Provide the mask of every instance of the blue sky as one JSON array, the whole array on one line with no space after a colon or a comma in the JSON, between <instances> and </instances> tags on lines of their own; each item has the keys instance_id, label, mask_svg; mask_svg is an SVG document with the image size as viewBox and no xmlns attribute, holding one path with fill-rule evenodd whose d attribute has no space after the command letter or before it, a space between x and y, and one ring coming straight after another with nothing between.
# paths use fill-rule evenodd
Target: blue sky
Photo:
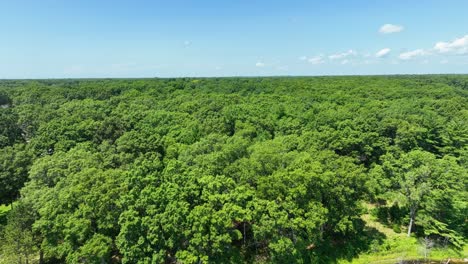
<instances>
[{"instance_id":1,"label":"blue sky","mask_svg":"<svg viewBox=\"0 0 468 264\"><path fill-rule=\"evenodd\" d=\"M384 74L449 73L468 73L468 0L422 1L374 0L360 1L308 1L240 0L236 1L208 0L189 1L175 0L169 1L71 0L0 0L0 78L48 78L222 76Z\"/></svg>"}]
</instances>

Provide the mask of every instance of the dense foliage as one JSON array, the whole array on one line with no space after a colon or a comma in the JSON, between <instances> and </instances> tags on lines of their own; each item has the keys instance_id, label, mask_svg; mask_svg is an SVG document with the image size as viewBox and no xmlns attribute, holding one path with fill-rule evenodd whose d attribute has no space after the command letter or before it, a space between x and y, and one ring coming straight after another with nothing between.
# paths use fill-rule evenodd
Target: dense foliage
<instances>
[{"instance_id":1,"label":"dense foliage","mask_svg":"<svg viewBox=\"0 0 468 264\"><path fill-rule=\"evenodd\" d=\"M361 217L365 210L364 204L376 204L375 212L384 224L403 228L410 235L431 238L457 248L463 247L467 233L468 125L468 76L407 76L280 78L236 78L186 79L0 81L0 204L12 204L2 229L0 261L24 263L28 261L82 263L239 263L265 262L286 263L328 263L340 258L351 258L368 248L370 243Z\"/></svg>"}]
</instances>

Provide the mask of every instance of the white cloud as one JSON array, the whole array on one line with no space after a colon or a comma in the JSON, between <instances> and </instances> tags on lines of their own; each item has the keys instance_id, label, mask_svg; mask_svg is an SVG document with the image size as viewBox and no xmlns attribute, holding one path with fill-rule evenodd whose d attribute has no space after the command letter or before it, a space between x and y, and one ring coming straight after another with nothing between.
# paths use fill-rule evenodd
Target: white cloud
<instances>
[{"instance_id":1,"label":"white cloud","mask_svg":"<svg viewBox=\"0 0 468 264\"><path fill-rule=\"evenodd\" d=\"M193 43L191 41L187 40L183 42L184 47L187 47L191 45Z\"/></svg>"},{"instance_id":2,"label":"white cloud","mask_svg":"<svg viewBox=\"0 0 468 264\"><path fill-rule=\"evenodd\" d=\"M344 65L349 63L349 60L345 59L346 60L341 61L341 64Z\"/></svg>"},{"instance_id":3,"label":"white cloud","mask_svg":"<svg viewBox=\"0 0 468 264\"><path fill-rule=\"evenodd\" d=\"M341 53L333 54L327 57L331 60L341 59L345 58L349 56L356 55L357 53L353 50L348 50L348 51Z\"/></svg>"},{"instance_id":4,"label":"white cloud","mask_svg":"<svg viewBox=\"0 0 468 264\"><path fill-rule=\"evenodd\" d=\"M390 52L392 50L388 48L386 48L379 50L375 55L375 57L380 58L386 57Z\"/></svg>"},{"instance_id":5,"label":"white cloud","mask_svg":"<svg viewBox=\"0 0 468 264\"><path fill-rule=\"evenodd\" d=\"M439 42L435 44L434 49L435 50L440 53L445 53L464 54L468 54L468 35L456 39L451 42Z\"/></svg>"},{"instance_id":6,"label":"white cloud","mask_svg":"<svg viewBox=\"0 0 468 264\"><path fill-rule=\"evenodd\" d=\"M428 55L428 52L422 49L417 49L412 51L401 53L399 56L400 59L403 60L409 60L414 58L417 57L421 56Z\"/></svg>"},{"instance_id":7,"label":"white cloud","mask_svg":"<svg viewBox=\"0 0 468 264\"><path fill-rule=\"evenodd\" d=\"M440 64L446 64L450 62L446 59L444 59L440 61Z\"/></svg>"},{"instance_id":8,"label":"white cloud","mask_svg":"<svg viewBox=\"0 0 468 264\"><path fill-rule=\"evenodd\" d=\"M388 24L384 24L384 25L380 27L379 32L383 34L397 33L403 31L404 27L399 25Z\"/></svg>"},{"instance_id":9,"label":"white cloud","mask_svg":"<svg viewBox=\"0 0 468 264\"><path fill-rule=\"evenodd\" d=\"M315 57L310 58L309 57L308 62L315 65L324 63L323 56L317 56Z\"/></svg>"},{"instance_id":10,"label":"white cloud","mask_svg":"<svg viewBox=\"0 0 468 264\"><path fill-rule=\"evenodd\" d=\"M257 67L264 67L265 65L266 64L262 62L258 62L254 65Z\"/></svg>"},{"instance_id":11,"label":"white cloud","mask_svg":"<svg viewBox=\"0 0 468 264\"><path fill-rule=\"evenodd\" d=\"M302 61L308 60L307 59L307 57L306 56L302 56L298 59Z\"/></svg>"}]
</instances>

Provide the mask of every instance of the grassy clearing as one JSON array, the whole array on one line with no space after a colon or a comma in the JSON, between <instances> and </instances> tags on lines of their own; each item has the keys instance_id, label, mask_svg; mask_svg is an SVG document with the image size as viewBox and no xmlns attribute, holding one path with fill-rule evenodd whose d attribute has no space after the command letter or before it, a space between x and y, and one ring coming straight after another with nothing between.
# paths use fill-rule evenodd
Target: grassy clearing
<instances>
[{"instance_id":1,"label":"grassy clearing","mask_svg":"<svg viewBox=\"0 0 468 264\"><path fill-rule=\"evenodd\" d=\"M416 237L407 237L405 232L397 233L392 229L378 222L374 217L369 214L362 215L362 218L368 227L377 229L381 233L385 235L385 240L380 244L376 241L367 252L363 253L359 257L352 260L341 260L337 263L344 264L367 264L371 263L380 264L391 264L396 263L401 260L416 259L420 259L424 258L425 248ZM446 260L450 258L453 260L462 260L468 258L468 246L466 246L461 250L456 250L450 247L442 248L433 248L428 251L428 258L432 260L439 261Z\"/></svg>"},{"instance_id":2,"label":"grassy clearing","mask_svg":"<svg viewBox=\"0 0 468 264\"><path fill-rule=\"evenodd\" d=\"M0 214L3 214L9 211L10 209L11 211L11 207L10 205L6 205L2 204L0 206Z\"/></svg>"},{"instance_id":3,"label":"grassy clearing","mask_svg":"<svg viewBox=\"0 0 468 264\"><path fill-rule=\"evenodd\" d=\"M6 218L7 212L11 210L11 206L10 205L6 205L2 204L0 206L0 225L2 225L6 224Z\"/></svg>"}]
</instances>

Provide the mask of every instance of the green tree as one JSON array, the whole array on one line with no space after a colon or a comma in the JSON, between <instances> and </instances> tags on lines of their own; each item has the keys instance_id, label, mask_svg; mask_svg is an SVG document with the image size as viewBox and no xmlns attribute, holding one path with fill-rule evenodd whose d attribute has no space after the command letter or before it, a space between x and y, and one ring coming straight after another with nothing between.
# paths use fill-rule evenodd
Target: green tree
<instances>
[{"instance_id":1,"label":"green tree","mask_svg":"<svg viewBox=\"0 0 468 264\"><path fill-rule=\"evenodd\" d=\"M439 159L433 154L419 150L415 150L408 153L401 153L398 158L391 156L387 156L383 164L384 171L387 175L394 183L392 188L389 193L389 196L397 200L407 208L409 213L409 220L407 234L410 235L415 224L419 224L427 232L431 229L439 230L443 236L444 231L440 228L435 227L434 224L438 224L446 227L451 220L447 215L453 215L457 210L442 212L449 208L442 209L448 204L454 204L456 200L466 189L466 177L462 176L467 172L458 165L455 158L447 157ZM445 229L446 236L450 233L449 229ZM445 215L444 219L440 219L440 215Z\"/></svg>"},{"instance_id":2,"label":"green tree","mask_svg":"<svg viewBox=\"0 0 468 264\"><path fill-rule=\"evenodd\" d=\"M28 170L32 161L32 156L26 145L22 144L15 144L17 145L0 148L0 204L6 204L11 203L19 197L20 190L28 179Z\"/></svg>"}]
</instances>

